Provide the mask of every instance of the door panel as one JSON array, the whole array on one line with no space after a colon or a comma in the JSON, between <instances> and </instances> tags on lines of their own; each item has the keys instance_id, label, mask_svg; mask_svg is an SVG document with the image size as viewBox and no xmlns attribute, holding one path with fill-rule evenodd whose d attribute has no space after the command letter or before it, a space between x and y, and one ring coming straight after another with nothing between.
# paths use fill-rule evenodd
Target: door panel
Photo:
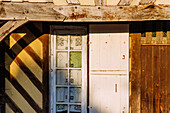
<instances>
[{"instance_id":1,"label":"door panel","mask_svg":"<svg viewBox=\"0 0 170 113\"><path fill-rule=\"evenodd\" d=\"M90 80L92 81L90 85L90 106L90 113L120 113L120 77L119 75L115 76L109 75L110 76L100 75L93 75L95 76L90 76Z\"/></svg>"},{"instance_id":2,"label":"door panel","mask_svg":"<svg viewBox=\"0 0 170 113\"><path fill-rule=\"evenodd\" d=\"M89 69L90 75L89 79L90 78L89 82L90 86L89 95L89 103L90 113L121 113L119 112L127 113L128 111L128 57L128 25L116 25L104 24L102 25L90 25L90 51L89 58L90 64L89 62L90 71Z\"/></svg>"}]
</instances>

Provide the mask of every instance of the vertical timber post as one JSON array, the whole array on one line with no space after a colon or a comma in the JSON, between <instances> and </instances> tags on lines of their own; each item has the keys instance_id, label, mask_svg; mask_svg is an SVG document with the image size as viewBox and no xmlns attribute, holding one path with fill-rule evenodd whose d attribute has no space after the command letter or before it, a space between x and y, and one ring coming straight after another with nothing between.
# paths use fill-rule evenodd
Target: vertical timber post
<instances>
[{"instance_id":1,"label":"vertical timber post","mask_svg":"<svg viewBox=\"0 0 170 113\"><path fill-rule=\"evenodd\" d=\"M4 72L5 64L5 54L3 44L5 42L1 41L0 44L0 113L5 113L5 98L4 100L5 96L5 76Z\"/></svg>"},{"instance_id":2,"label":"vertical timber post","mask_svg":"<svg viewBox=\"0 0 170 113\"><path fill-rule=\"evenodd\" d=\"M141 113L141 104L140 106L141 100L141 84L140 86L141 82L140 80L141 76L141 65L140 61L141 62L140 58L141 44L141 33L131 33L130 36L130 60L129 58L130 62L129 73L130 91L129 97L130 103L130 113Z\"/></svg>"}]
</instances>

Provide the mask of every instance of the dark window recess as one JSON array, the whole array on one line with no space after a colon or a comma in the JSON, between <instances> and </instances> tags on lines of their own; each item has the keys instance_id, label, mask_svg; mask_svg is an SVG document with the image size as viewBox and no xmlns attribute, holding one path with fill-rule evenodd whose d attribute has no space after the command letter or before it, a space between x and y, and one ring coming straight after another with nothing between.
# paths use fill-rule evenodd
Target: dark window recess
<instances>
[{"instance_id":1,"label":"dark window recess","mask_svg":"<svg viewBox=\"0 0 170 113\"><path fill-rule=\"evenodd\" d=\"M167 32L165 30L163 33L163 37L167 37Z\"/></svg>"},{"instance_id":2,"label":"dark window recess","mask_svg":"<svg viewBox=\"0 0 170 113\"><path fill-rule=\"evenodd\" d=\"M152 32L152 37L156 37L156 32Z\"/></svg>"},{"instance_id":3,"label":"dark window recess","mask_svg":"<svg viewBox=\"0 0 170 113\"><path fill-rule=\"evenodd\" d=\"M146 32L142 32L141 35L141 37L146 37Z\"/></svg>"}]
</instances>

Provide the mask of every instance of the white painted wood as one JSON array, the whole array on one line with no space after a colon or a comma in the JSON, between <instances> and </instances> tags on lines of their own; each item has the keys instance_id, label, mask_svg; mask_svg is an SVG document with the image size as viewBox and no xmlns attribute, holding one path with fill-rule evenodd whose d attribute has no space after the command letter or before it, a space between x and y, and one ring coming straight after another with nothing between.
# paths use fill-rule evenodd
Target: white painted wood
<instances>
[{"instance_id":1,"label":"white painted wood","mask_svg":"<svg viewBox=\"0 0 170 113\"><path fill-rule=\"evenodd\" d=\"M128 56L127 58L128 42L128 34L123 32L126 28L128 33L128 30L128 26L123 26L122 28L118 25L110 26L112 25L104 25L103 27L95 24L96 28L93 26L90 27L90 30L95 30L90 33L90 44L91 48L90 49L91 54L90 56L91 70L126 70L127 62ZM120 29L120 31L117 30ZM103 34L102 32L103 29ZM118 33L121 32L123 33ZM97 31L98 29L98 33Z\"/></svg>"},{"instance_id":2,"label":"white painted wood","mask_svg":"<svg viewBox=\"0 0 170 113\"><path fill-rule=\"evenodd\" d=\"M82 48L83 46L82 51L83 51L82 54L82 76L83 74L82 79L82 104L81 109L82 109L81 113L87 113L87 35L83 35L82 38Z\"/></svg>"},{"instance_id":3,"label":"white painted wood","mask_svg":"<svg viewBox=\"0 0 170 113\"><path fill-rule=\"evenodd\" d=\"M128 97L129 92L128 94L129 91L128 88L129 90L128 85L127 76L120 76L120 88L121 86L120 91L120 98L121 96L120 101L120 109L122 113L128 113L128 109L129 109L128 105L129 101L129 95Z\"/></svg>"},{"instance_id":4,"label":"white painted wood","mask_svg":"<svg viewBox=\"0 0 170 113\"><path fill-rule=\"evenodd\" d=\"M120 113L120 77L119 75L115 76L97 75L93 76L90 76L90 113ZM115 86L117 83L117 88ZM115 90L117 89L117 93Z\"/></svg>"},{"instance_id":5,"label":"white painted wood","mask_svg":"<svg viewBox=\"0 0 170 113\"><path fill-rule=\"evenodd\" d=\"M23 0L11 0L11 2L23 2Z\"/></svg>"},{"instance_id":6,"label":"white painted wood","mask_svg":"<svg viewBox=\"0 0 170 113\"><path fill-rule=\"evenodd\" d=\"M141 0L133 0L130 5L132 6L135 5L139 5L139 4Z\"/></svg>"},{"instance_id":7,"label":"white painted wood","mask_svg":"<svg viewBox=\"0 0 170 113\"><path fill-rule=\"evenodd\" d=\"M51 35L50 42L50 56L49 54L50 58L50 102L49 100L50 104L50 108L48 109L50 109L50 113L55 113L56 109L56 104L55 106L56 101L55 103L56 99L56 95L55 97L56 94L55 89L56 89L55 84L56 86L55 82L56 84L55 73L55 68L56 62L54 62L54 59L56 55L55 56L55 51L54 47L56 40L55 41L56 36L55 35Z\"/></svg>"},{"instance_id":8,"label":"white painted wood","mask_svg":"<svg viewBox=\"0 0 170 113\"><path fill-rule=\"evenodd\" d=\"M155 3L157 5L161 5L159 4L164 5L170 5L170 0L156 0Z\"/></svg>"},{"instance_id":9,"label":"white painted wood","mask_svg":"<svg viewBox=\"0 0 170 113\"><path fill-rule=\"evenodd\" d=\"M81 6L82 5L95 5L95 4L94 0L79 0Z\"/></svg>"},{"instance_id":10,"label":"white painted wood","mask_svg":"<svg viewBox=\"0 0 170 113\"><path fill-rule=\"evenodd\" d=\"M49 2L46 0L27 0L30 2Z\"/></svg>"},{"instance_id":11,"label":"white painted wood","mask_svg":"<svg viewBox=\"0 0 170 113\"><path fill-rule=\"evenodd\" d=\"M128 60L129 56L128 58L128 48L129 48L128 44L129 40L128 42L129 38L128 40L129 35L128 31L125 33L120 33L120 39L121 39L120 43L121 53L120 52L121 59L120 70L127 70ZM126 26L127 31L129 27L130 26Z\"/></svg>"},{"instance_id":12,"label":"white painted wood","mask_svg":"<svg viewBox=\"0 0 170 113\"><path fill-rule=\"evenodd\" d=\"M90 47L91 54L90 58L91 66L91 70L118 70L120 67L120 38L111 38L114 37L120 37L120 34L118 33L113 34L113 33L106 34L102 34L98 33L100 34L91 34L90 43L91 49ZM115 54L116 53L118 54Z\"/></svg>"},{"instance_id":13,"label":"white painted wood","mask_svg":"<svg viewBox=\"0 0 170 113\"><path fill-rule=\"evenodd\" d=\"M68 4L80 4L79 1L80 0L66 0Z\"/></svg>"},{"instance_id":14,"label":"white painted wood","mask_svg":"<svg viewBox=\"0 0 170 113\"><path fill-rule=\"evenodd\" d=\"M90 70L90 75L118 75L118 74L122 76L129 74L127 72L127 70Z\"/></svg>"},{"instance_id":15,"label":"white painted wood","mask_svg":"<svg viewBox=\"0 0 170 113\"><path fill-rule=\"evenodd\" d=\"M128 52L129 52L128 48L129 44L129 26L126 24L92 24L89 29L90 35L89 33L90 41L89 43L90 47L90 53L89 57L90 63L89 67L91 68L89 69L90 75L90 101L89 99L90 103L89 109L90 107L90 113L123 113L128 113L128 64L129 56ZM115 89L117 85L118 87L117 91L118 95L111 94L111 90ZM111 100L107 100L108 97ZM116 85L113 84L118 84L115 86Z\"/></svg>"},{"instance_id":16,"label":"white painted wood","mask_svg":"<svg viewBox=\"0 0 170 113\"><path fill-rule=\"evenodd\" d=\"M53 3L56 5L67 5L69 4L65 1L67 0L53 0Z\"/></svg>"},{"instance_id":17,"label":"white painted wood","mask_svg":"<svg viewBox=\"0 0 170 113\"><path fill-rule=\"evenodd\" d=\"M53 36L52 34L51 49L51 56L51 67L50 84L50 91L50 98L52 103L50 103L50 111L51 113L68 111L66 112L68 113L73 112L77 112L86 113L87 111L87 60L87 35L82 35L84 34L79 33L79 37L78 35L71 35L72 32L69 33L67 28L66 30L64 25L61 29L57 29L53 26L51 31L52 31ZM82 66L80 67L72 67L70 64L70 59L71 52L81 52L81 61ZM62 28L62 31L67 30L67 35L58 35L61 31L60 31ZM76 26L67 26L69 29L76 28ZM56 107L56 106L60 106L61 107Z\"/></svg>"},{"instance_id":18,"label":"white painted wood","mask_svg":"<svg viewBox=\"0 0 170 113\"><path fill-rule=\"evenodd\" d=\"M119 5L117 4L121 1L119 0L106 0L106 5Z\"/></svg>"}]
</instances>

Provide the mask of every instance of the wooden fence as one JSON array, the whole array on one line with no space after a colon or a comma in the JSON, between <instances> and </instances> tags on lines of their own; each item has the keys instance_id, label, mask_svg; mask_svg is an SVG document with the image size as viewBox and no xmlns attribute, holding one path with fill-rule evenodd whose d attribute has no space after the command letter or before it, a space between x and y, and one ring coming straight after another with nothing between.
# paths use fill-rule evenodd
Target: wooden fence
<instances>
[{"instance_id":1,"label":"wooden fence","mask_svg":"<svg viewBox=\"0 0 170 113\"><path fill-rule=\"evenodd\" d=\"M145 29L139 30L142 32L131 33L130 36L130 112L133 113L169 113L170 111L170 59L170 31L168 31L169 23L164 24L163 22L158 22L156 26L154 22L152 22L152 26L151 24L145 24L141 26L147 28ZM146 27L150 27L149 29Z\"/></svg>"}]
</instances>

